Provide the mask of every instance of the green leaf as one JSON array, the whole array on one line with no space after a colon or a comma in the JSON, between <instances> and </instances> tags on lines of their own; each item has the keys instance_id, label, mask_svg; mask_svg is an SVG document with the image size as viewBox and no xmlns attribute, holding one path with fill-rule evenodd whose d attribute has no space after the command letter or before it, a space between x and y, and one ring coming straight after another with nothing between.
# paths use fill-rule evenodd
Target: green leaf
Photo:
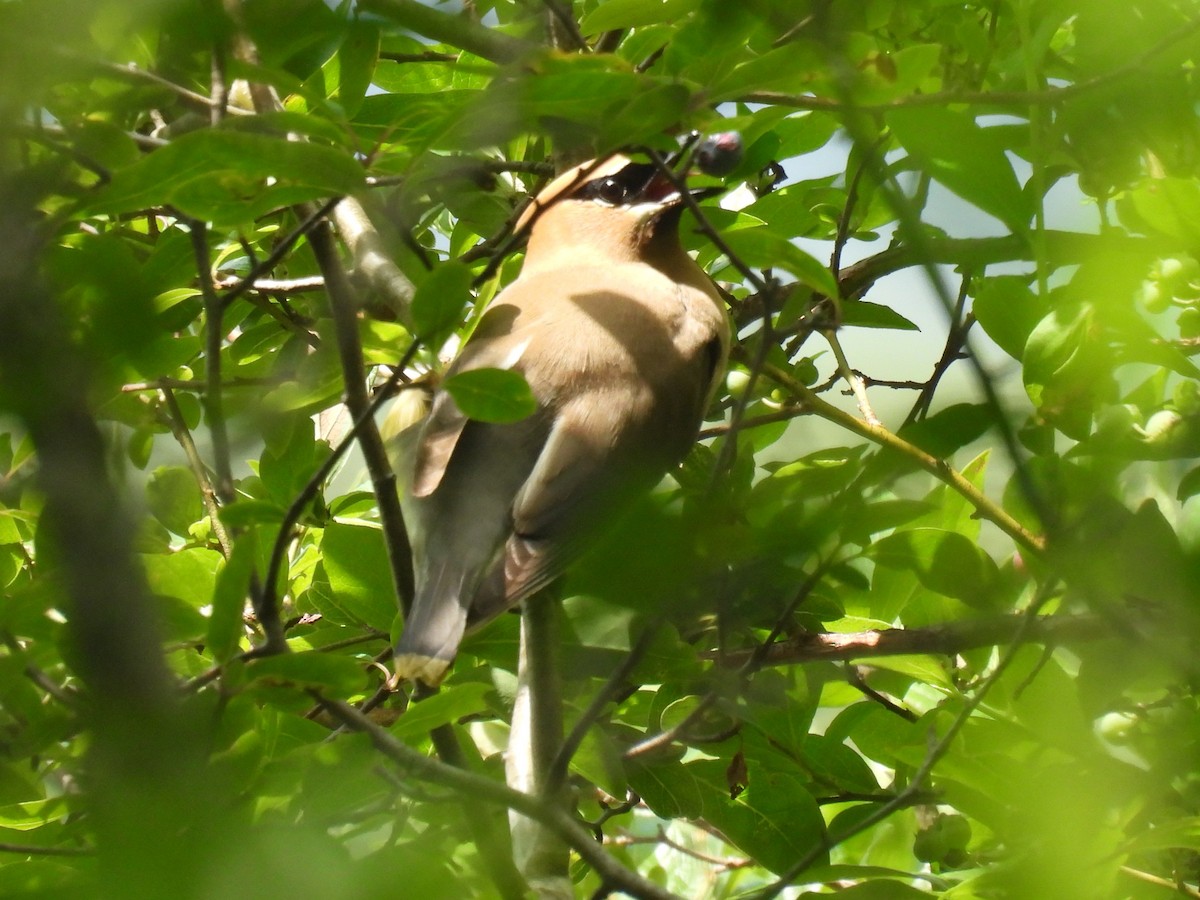
<instances>
[{"instance_id":1,"label":"green leaf","mask_svg":"<svg viewBox=\"0 0 1200 900\"><path fill-rule=\"evenodd\" d=\"M247 675L251 678L327 689L339 696L347 696L362 690L366 684L366 675L361 663L353 658L315 651L287 653L256 659L246 664Z\"/></svg>"},{"instance_id":2,"label":"green leaf","mask_svg":"<svg viewBox=\"0 0 1200 900\"><path fill-rule=\"evenodd\" d=\"M276 503L268 500L242 499L219 509L219 520L228 527L237 529L265 523L281 523L285 514L284 508Z\"/></svg>"},{"instance_id":3,"label":"green leaf","mask_svg":"<svg viewBox=\"0 0 1200 900\"><path fill-rule=\"evenodd\" d=\"M972 311L987 335L1012 357L1019 360L1023 357L1030 334L1047 311L1047 303L1032 292L1024 276L996 276L980 280L977 284L972 305Z\"/></svg>"},{"instance_id":4,"label":"green leaf","mask_svg":"<svg viewBox=\"0 0 1200 900\"><path fill-rule=\"evenodd\" d=\"M165 554L143 554L141 558L151 591L159 596L172 597L185 601L194 608L199 608L211 602L216 580L216 573L223 560L219 552L205 548L192 547Z\"/></svg>"},{"instance_id":5,"label":"green leaf","mask_svg":"<svg viewBox=\"0 0 1200 900\"><path fill-rule=\"evenodd\" d=\"M668 764L651 764L635 763L629 765L629 777L630 785L655 814L663 818L699 818L703 812L705 790L701 785L693 768L674 763Z\"/></svg>"},{"instance_id":6,"label":"green leaf","mask_svg":"<svg viewBox=\"0 0 1200 900\"><path fill-rule=\"evenodd\" d=\"M946 408L924 419L902 428L899 435L934 456L940 458L947 458L957 450L983 436L992 425L993 413L986 405L959 403Z\"/></svg>"},{"instance_id":7,"label":"green leaf","mask_svg":"<svg viewBox=\"0 0 1200 900\"><path fill-rule=\"evenodd\" d=\"M837 282L826 266L785 238L764 228L752 228L723 233L722 237L733 252L747 265L756 268L782 268L797 278L801 283L826 296L838 297Z\"/></svg>"},{"instance_id":8,"label":"green leaf","mask_svg":"<svg viewBox=\"0 0 1200 900\"><path fill-rule=\"evenodd\" d=\"M782 873L824 840L825 822L814 799L797 777L772 771L750 760L748 788L736 799L730 799L725 777L728 760L714 759L688 763L683 768L697 775L697 782L704 790L704 818L744 852L775 873ZM829 861L823 853L813 864L820 865Z\"/></svg>"},{"instance_id":9,"label":"green leaf","mask_svg":"<svg viewBox=\"0 0 1200 900\"><path fill-rule=\"evenodd\" d=\"M361 105L371 83L380 47L380 30L376 23L356 18L349 23L346 37L337 53L338 75L337 100L348 116L352 116Z\"/></svg>"},{"instance_id":10,"label":"green leaf","mask_svg":"<svg viewBox=\"0 0 1200 900\"><path fill-rule=\"evenodd\" d=\"M0 545L21 543L23 539L18 524L18 518L13 511L0 507Z\"/></svg>"},{"instance_id":11,"label":"green leaf","mask_svg":"<svg viewBox=\"0 0 1200 900\"><path fill-rule=\"evenodd\" d=\"M480 421L496 423L510 423L522 420L533 414L538 408L537 401L523 375L516 371L493 368L482 368L460 372L446 379L443 386L450 394L461 411L470 418Z\"/></svg>"},{"instance_id":12,"label":"green leaf","mask_svg":"<svg viewBox=\"0 0 1200 900\"><path fill-rule=\"evenodd\" d=\"M1155 178L1130 193L1128 203L1149 229L1174 239L1188 248L1200 247L1200 187L1192 179L1172 178Z\"/></svg>"},{"instance_id":13,"label":"green leaf","mask_svg":"<svg viewBox=\"0 0 1200 900\"><path fill-rule=\"evenodd\" d=\"M889 306L850 299L841 302L842 324L848 326L913 331L920 331L919 327Z\"/></svg>"},{"instance_id":14,"label":"green leaf","mask_svg":"<svg viewBox=\"0 0 1200 900\"><path fill-rule=\"evenodd\" d=\"M837 891L837 896L846 900L928 900L930 894L893 879L865 881Z\"/></svg>"},{"instance_id":15,"label":"green leaf","mask_svg":"<svg viewBox=\"0 0 1200 900\"><path fill-rule=\"evenodd\" d=\"M126 168L115 172L110 183L98 192L92 208L112 215L170 203L195 218L229 224L246 223L274 209L316 199L352 193L364 187L363 169L347 151L308 142L289 141L284 138L228 130L206 129L185 134Z\"/></svg>"},{"instance_id":16,"label":"green leaf","mask_svg":"<svg viewBox=\"0 0 1200 900\"><path fill-rule=\"evenodd\" d=\"M193 473L185 467L172 466L155 468L146 487L146 498L151 514L173 533L183 536L187 535L190 527L203 516L204 512L200 491Z\"/></svg>"},{"instance_id":17,"label":"green leaf","mask_svg":"<svg viewBox=\"0 0 1200 900\"><path fill-rule=\"evenodd\" d=\"M374 527L336 523L325 527L320 544L322 562L333 594L332 601L344 612L354 619L380 631L389 631L398 611L390 568L381 530Z\"/></svg>"},{"instance_id":18,"label":"green leaf","mask_svg":"<svg viewBox=\"0 0 1200 900\"><path fill-rule=\"evenodd\" d=\"M251 586L258 550L255 530L251 529L238 536L231 556L217 576L213 597L206 642L209 651L217 662L224 662L231 658L238 646L243 626L243 617ZM234 504L232 508L243 504Z\"/></svg>"},{"instance_id":19,"label":"green leaf","mask_svg":"<svg viewBox=\"0 0 1200 900\"><path fill-rule=\"evenodd\" d=\"M959 533L932 528L915 528L886 536L868 548L867 554L879 564L890 568L913 571L924 586L941 594L958 599L974 607L987 607L1000 574L994 561L971 541Z\"/></svg>"},{"instance_id":20,"label":"green leaf","mask_svg":"<svg viewBox=\"0 0 1200 900\"><path fill-rule=\"evenodd\" d=\"M449 261L436 267L418 286L413 297L411 312L415 331L425 344L434 345L460 322L463 309L470 300L471 271L463 264L456 261Z\"/></svg>"},{"instance_id":21,"label":"green leaf","mask_svg":"<svg viewBox=\"0 0 1200 900\"><path fill-rule=\"evenodd\" d=\"M683 84L671 83L651 86L636 92L632 97L620 99L605 111L603 118L605 140L608 145L624 145L632 142L650 140L668 128L683 116L691 98L691 93Z\"/></svg>"},{"instance_id":22,"label":"green leaf","mask_svg":"<svg viewBox=\"0 0 1200 900\"><path fill-rule=\"evenodd\" d=\"M959 196L999 219L1017 233L1026 232L1032 213L1032 209L1005 154L1005 148L994 133L980 127L971 115L944 108L916 107L891 111L886 117L888 125L915 163Z\"/></svg>"},{"instance_id":23,"label":"green leaf","mask_svg":"<svg viewBox=\"0 0 1200 900\"><path fill-rule=\"evenodd\" d=\"M700 0L607 0L585 15L579 25L581 35L588 36L605 31L656 24L662 22L673 22L693 11L699 4Z\"/></svg>"},{"instance_id":24,"label":"green leaf","mask_svg":"<svg viewBox=\"0 0 1200 900\"><path fill-rule=\"evenodd\" d=\"M485 711L487 707L485 699L494 689L491 685L477 682L469 682L441 688L438 693L410 705L405 712L390 729L395 736L402 738L413 738L426 735L433 729Z\"/></svg>"}]
</instances>

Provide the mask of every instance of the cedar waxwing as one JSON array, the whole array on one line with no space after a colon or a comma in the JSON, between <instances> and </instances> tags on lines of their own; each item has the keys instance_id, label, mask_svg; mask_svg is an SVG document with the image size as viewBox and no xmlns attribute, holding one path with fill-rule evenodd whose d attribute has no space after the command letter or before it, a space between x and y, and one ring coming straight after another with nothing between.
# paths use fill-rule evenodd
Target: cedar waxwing
<instances>
[{"instance_id":1,"label":"cedar waxwing","mask_svg":"<svg viewBox=\"0 0 1200 900\"><path fill-rule=\"evenodd\" d=\"M727 358L730 326L717 287L682 248L677 234L683 199L659 169L621 155L579 166L553 181L526 211L516 227L530 232L521 275L493 300L447 374L488 367L517 370L525 377L537 401L538 412L512 425L468 420L445 390L435 393L428 416L398 437L404 509L412 534L416 588L413 604L396 649L396 676L436 685L442 680L467 629L482 624L554 580L584 548L589 537L682 460L693 443Z\"/></svg>"}]
</instances>

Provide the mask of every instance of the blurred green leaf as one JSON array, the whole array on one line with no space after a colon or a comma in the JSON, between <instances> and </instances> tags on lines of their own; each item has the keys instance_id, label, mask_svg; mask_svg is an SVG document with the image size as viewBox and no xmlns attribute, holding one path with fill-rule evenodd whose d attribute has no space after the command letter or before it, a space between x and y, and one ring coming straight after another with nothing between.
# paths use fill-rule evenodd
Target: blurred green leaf
<instances>
[{"instance_id":1,"label":"blurred green leaf","mask_svg":"<svg viewBox=\"0 0 1200 900\"><path fill-rule=\"evenodd\" d=\"M243 629L243 619L250 593L254 589L255 567L258 550L255 530L249 530L239 536L229 559L217 576L206 639L206 643L215 660L221 662L228 660L237 649Z\"/></svg>"},{"instance_id":2,"label":"blurred green leaf","mask_svg":"<svg viewBox=\"0 0 1200 900\"><path fill-rule=\"evenodd\" d=\"M146 497L151 513L168 529L178 535L186 535L189 529L203 514L203 503L194 474L188 469L177 466L165 466L154 469L146 489Z\"/></svg>"},{"instance_id":3,"label":"blurred green leaf","mask_svg":"<svg viewBox=\"0 0 1200 900\"><path fill-rule=\"evenodd\" d=\"M930 528L918 528L893 533L872 544L867 552L878 564L894 568L914 571L921 583L932 590L963 601L971 606L985 608L990 605L992 592L998 580L998 570L995 562L972 542L958 533Z\"/></svg>"},{"instance_id":4,"label":"blurred green leaf","mask_svg":"<svg viewBox=\"0 0 1200 900\"><path fill-rule=\"evenodd\" d=\"M275 208L353 192L363 187L363 173L359 164L344 150L244 132L210 129L187 133L128 167L115 172L110 183L93 200L93 209L111 214L131 212L154 205L170 204L197 218L232 224L244 223Z\"/></svg>"},{"instance_id":5,"label":"blurred green leaf","mask_svg":"<svg viewBox=\"0 0 1200 900\"><path fill-rule=\"evenodd\" d=\"M434 729L443 725L456 723L461 719L480 713L486 709L484 699L492 690L490 685L475 683L446 686L436 694L411 705L404 714L390 730L396 737L412 739L427 734Z\"/></svg>"},{"instance_id":6,"label":"blurred green leaf","mask_svg":"<svg viewBox=\"0 0 1200 900\"><path fill-rule=\"evenodd\" d=\"M912 331L920 331L919 327L892 308L882 305L853 300L844 300L841 304L841 321L843 325L863 327Z\"/></svg>"},{"instance_id":7,"label":"blurred green leaf","mask_svg":"<svg viewBox=\"0 0 1200 900\"><path fill-rule=\"evenodd\" d=\"M580 32L586 36L604 31L656 24L660 22L674 22L686 15L699 5L700 0L663 0L657 3L647 3L642 0L605 0L587 14L580 22Z\"/></svg>"},{"instance_id":8,"label":"blurred green leaf","mask_svg":"<svg viewBox=\"0 0 1200 900\"><path fill-rule=\"evenodd\" d=\"M246 665L247 674L253 679L287 683L329 690L336 696L345 697L363 689L366 684L366 675L360 662L348 657L311 651L307 652L282 654L255 659Z\"/></svg>"}]
</instances>

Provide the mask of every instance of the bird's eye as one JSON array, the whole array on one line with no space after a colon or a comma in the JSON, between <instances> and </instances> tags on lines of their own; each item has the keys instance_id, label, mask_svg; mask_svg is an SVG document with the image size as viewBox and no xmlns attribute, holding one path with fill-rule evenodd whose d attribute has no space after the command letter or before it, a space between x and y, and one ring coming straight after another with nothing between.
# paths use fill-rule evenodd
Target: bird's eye
<instances>
[{"instance_id":1,"label":"bird's eye","mask_svg":"<svg viewBox=\"0 0 1200 900\"><path fill-rule=\"evenodd\" d=\"M626 186L616 179L611 177L600 179L595 185L595 196L602 201L614 205L620 204L626 200L628 193Z\"/></svg>"}]
</instances>

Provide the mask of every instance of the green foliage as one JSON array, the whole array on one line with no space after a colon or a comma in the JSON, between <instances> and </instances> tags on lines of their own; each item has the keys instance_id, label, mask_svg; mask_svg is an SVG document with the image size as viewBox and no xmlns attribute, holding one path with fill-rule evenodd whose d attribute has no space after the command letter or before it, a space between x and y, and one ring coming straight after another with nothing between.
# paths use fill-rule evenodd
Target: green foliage
<instances>
[{"instance_id":1,"label":"green foliage","mask_svg":"<svg viewBox=\"0 0 1200 900\"><path fill-rule=\"evenodd\" d=\"M406 378L433 380L520 263L506 238L520 204L560 162L632 145L671 149L680 133L740 130L746 155L728 180L739 209L709 200L683 220L684 243L728 291L739 344L707 431L687 461L564 578L562 661L566 726L587 725L569 763L570 801L618 864L681 896L734 897L796 885L797 896L1143 898L1195 895L1200 874L1200 711L1195 692L1200 579L1200 199L1200 5L1194 0L1003 0L475 2L456 15L435 4L301 0L2 0L0 7L0 870L3 896L291 897L493 896L506 881L481 826L503 833L506 810L493 794L452 786L412 759L398 766L380 738L343 731L324 700L366 708L389 739L424 760L456 735L466 770L499 785L514 700L518 621L505 615L470 637L440 693L418 700L382 691L405 560L358 458L321 470L348 431L343 399L404 363ZM65 406L74 389L103 433L106 470L131 514L106 509L137 567L96 620L79 600L91 546L46 512L53 462L88 440ZM514 371L480 368L443 381L467 416L509 423L536 411L529 385ZM344 258L326 259L312 214L341 195L363 196L388 262L339 221ZM138 705L97 688L113 635L133 637L154 683ZM612 890L576 845L571 873L580 897ZM330 264L361 302L347 335ZM544 47L550 5L578 24ZM153 622L135 632L132 612L144 594Z\"/></svg>"}]
</instances>

